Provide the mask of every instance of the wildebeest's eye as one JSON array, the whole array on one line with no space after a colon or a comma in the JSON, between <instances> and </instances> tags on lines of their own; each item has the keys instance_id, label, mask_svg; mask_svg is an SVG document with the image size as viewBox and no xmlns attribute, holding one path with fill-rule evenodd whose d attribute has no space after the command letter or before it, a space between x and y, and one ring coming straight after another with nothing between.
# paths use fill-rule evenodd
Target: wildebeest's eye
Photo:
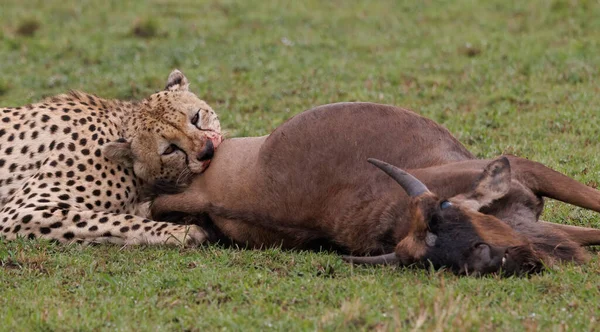
<instances>
[{"instance_id":1,"label":"wildebeest's eye","mask_svg":"<svg viewBox=\"0 0 600 332\"><path fill-rule=\"evenodd\" d=\"M198 122L200 118L200 114L201 110L198 110L197 112L191 120L191 123L197 127L198 129L203 130Z\"/></svg>"},{"instance_id":2,"label":"wildebeest's eye","mask_svg":"<svg viewBox=\"0 0 600 332\"><path fill-rule=\"evenodd\" d=\"M163 155L168 155L173 153L179 149L178 145L172 144L163 151Z\"/></svg>"},{"instance_id":3,"label":"wildebeest's eye","mask_svg":"<svg viewBox=\"0 0 600 332\"><path fill-rule=\"evenodd\" d=\"M452 203L446 200L440 203L440 208L443 210L447 208L452 206Z\"/></svg>"}]
</instances>

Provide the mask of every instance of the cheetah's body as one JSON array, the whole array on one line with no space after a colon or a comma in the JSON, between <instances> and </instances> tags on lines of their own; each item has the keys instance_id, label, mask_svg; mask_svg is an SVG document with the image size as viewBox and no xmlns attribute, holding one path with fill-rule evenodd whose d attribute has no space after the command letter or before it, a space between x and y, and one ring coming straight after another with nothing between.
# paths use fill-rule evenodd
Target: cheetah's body
<instances>
[{"instance_id":1,"label":"cheetah's body","mask_svg":"<svg viewBox=\"0 0 600 332\"><path fill-rule=\"evenodd\" d=\"M85 93L75 92L50 98L42 102L23 107L0 109L0 236L10 239L20 236L49 238L64 242L106 242L123 244L203 241L204 233L199 228L152 221L136 214L144 202L141 197L141 191L157 180L180 181L182 175L201 172L207 165L206 150L219 144L221 139L218 119L210 107L187 90L187 80L176 70L169 78L168 89L155 94L140 102L126 102L102 99Z\"/></svg>"}]
</instances>

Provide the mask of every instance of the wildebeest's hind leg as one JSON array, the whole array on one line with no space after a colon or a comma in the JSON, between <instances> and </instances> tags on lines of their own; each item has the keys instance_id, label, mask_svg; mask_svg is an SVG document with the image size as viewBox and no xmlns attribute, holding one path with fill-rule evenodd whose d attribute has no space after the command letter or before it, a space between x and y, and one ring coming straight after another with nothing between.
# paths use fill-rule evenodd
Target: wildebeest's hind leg
<instances>
[{"instance_id":1,"label":"wildebeest's hind leg","mask_svg":"<svg viewBox=\"0 0 600 332\"><path fill-rule=\"evenodd\" d=\"M563 232L573 241L583 246L600 245L600 229L586 227L567 225L553 223L539 220L539 222L550 226L555 229L559 230Z\"/></svg>"}]
</instances>

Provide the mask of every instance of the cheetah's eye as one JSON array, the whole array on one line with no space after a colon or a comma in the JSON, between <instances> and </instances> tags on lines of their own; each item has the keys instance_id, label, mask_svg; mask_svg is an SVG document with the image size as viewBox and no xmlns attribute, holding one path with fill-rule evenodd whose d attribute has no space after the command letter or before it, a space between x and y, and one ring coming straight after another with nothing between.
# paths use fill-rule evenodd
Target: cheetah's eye
<instances>
[{"instance_id":1,"label":"cheetah's eye","mask_svg":"<svg viewBox=\"0 0 600 332\"><path fill-rule=\"evenodd\" d=\"M192 119L191 122L194 125L199 129L202 130L202 129L199 123L198 122L200 118L200 111L202 110L199 110Z\"/></svg>"},{"instance_id":2,"label":"cheetah's eye","mask_svg":"<svg viewBox=\"0 0 600 332\"><path fill-rule=\"evenodd\" d=\"M163 151L163 155L168 155L173 153L178 150L179 150L179 147L177 145L173 144L171 144Z\"/></svg>"}]
</instances>

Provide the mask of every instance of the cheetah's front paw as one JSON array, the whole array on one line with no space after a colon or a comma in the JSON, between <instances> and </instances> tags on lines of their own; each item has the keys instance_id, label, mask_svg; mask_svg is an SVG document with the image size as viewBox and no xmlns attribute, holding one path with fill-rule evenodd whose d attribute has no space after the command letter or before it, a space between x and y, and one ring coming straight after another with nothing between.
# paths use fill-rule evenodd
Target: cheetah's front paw
<instances>
[{"instance_id":1,"label":"cheetah's front paw","mask_svg":"<svg viewBox=\"0 0 600 332\"><path fill-rule=\"evenodd\" d=\"M171 233L172 236L167 239L166 244L172 244L183 245L186 247L194 247L198 246L202 244L208 240L208 236L206 232L200 227L196 225L188 225L179 227L181 228Z\"/></svg>"}]
</instances>

